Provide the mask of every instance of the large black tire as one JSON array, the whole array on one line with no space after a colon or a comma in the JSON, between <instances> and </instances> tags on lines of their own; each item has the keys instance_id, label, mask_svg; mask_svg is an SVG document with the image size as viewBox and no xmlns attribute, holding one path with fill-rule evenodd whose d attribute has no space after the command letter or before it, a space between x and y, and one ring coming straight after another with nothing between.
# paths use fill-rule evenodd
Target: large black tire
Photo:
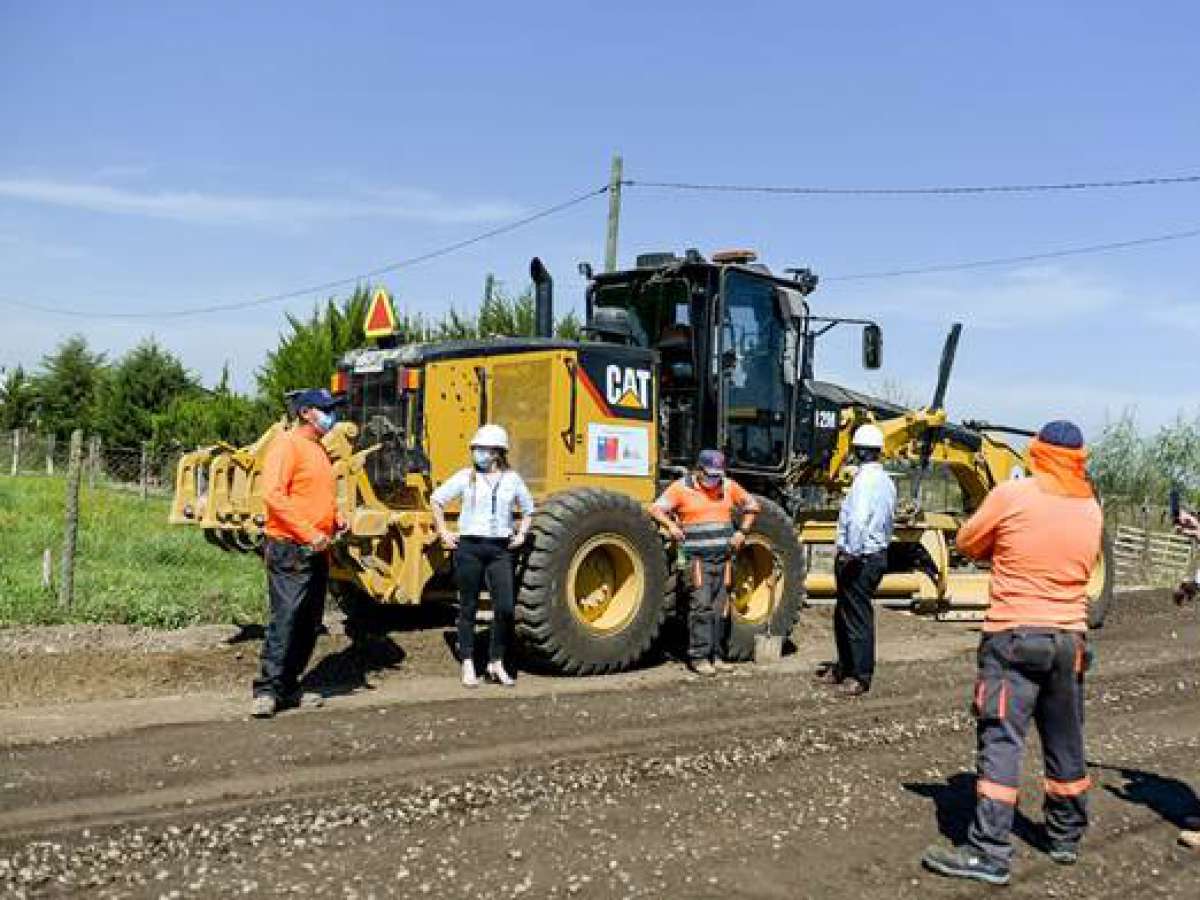
<instances>
[{"instance_id":1,"label":"large black tire","mask_svg":"<svg viewBox=\"0 0 1200 900\"><path fill-rule=\"evenodd\" d=\"M1106 528L1102 535L1101 564L1103 571L1096 574L1092 585L1089 585L1088 620L1088 627L1092 629L1101 629L1112 608L1115 591L1115 561L1112 541Z\"/></svg>"},{"instance_id":2,"label":"large black tire","mask_svg":"<svg viewBox=\"0 0 1200 900\"><path fill-rule=\"evenodd\" d=\"M519 566L515 630L527 657L536 667L566 675L595 675L627 669L640 662L657 639L665 616L666 563L657 529L642 506L627 496L599 489L571 489L550 497L537 513L531 531L531 548Z\"/></svg>"},{"instance_id":3,"label":"large black tire","mask_svg":"<svg viewBox=\"0 0 1200 900\"><path fill-rule=\"evenodd\" d=\"M786 637L790 634L805 600L805 558L793 521L781 507L771 501L757 497L762 509L747 540L734 562L734 583L730 590L731 622L727 652L730 660L748 660L753 657L755 635L766 633L769 619L771 634Z\"/></svg>"}]
</instances>

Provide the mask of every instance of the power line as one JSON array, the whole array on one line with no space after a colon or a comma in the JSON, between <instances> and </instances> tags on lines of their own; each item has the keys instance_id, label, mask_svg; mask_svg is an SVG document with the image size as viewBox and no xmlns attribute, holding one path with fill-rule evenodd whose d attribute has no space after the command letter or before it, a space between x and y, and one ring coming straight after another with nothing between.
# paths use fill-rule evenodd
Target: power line
<instances>
[{"instance_id":1,"label":"power line","mask_svg":"<svg viewBox=\"0 0 1200 900\"><path fill-rule=\"evenodd\" d=\"M882 279L1000 266L1127 249L1147 245L1200 237L1200 228L1122 241L1090 245L1053 251L966 261L913 268L907 268L822 277L822 281L828 282Z\"/></svg>"},{"instance_id":2,"label":"power line","mask_svg":"<svg viewBox=\"0 0 1200 900\"><path fill-rule=\"evenodd\" d=\"M385 274L433 260L518 229L571 208L607 192L610 185L605 185L551 206L540 209L524 217L453 243L442 246L415 256L389 263L359 274L253 299L152 312L92 312L53 306L0 297L0 304L45 313L85 318L134 320L178 318L264 306L360 283Z\"/></svg>"},{"instance_id":3,"label":"power line","mask_svg":"<svg viewBox=\"0 0 1200 900\"><path fill-rule=\"evenodd\" d=\"M960 195L1083 191L1101 189L1115 189L1200 183L1200 174L1177 176L1156 176L1131 179L1048 183L967 185L900 187L846 187L757 185L671 181L623 180L625 186L674 190L678 191L833 196L903 196L926 195Z\"/></svg>"}]
</instances>

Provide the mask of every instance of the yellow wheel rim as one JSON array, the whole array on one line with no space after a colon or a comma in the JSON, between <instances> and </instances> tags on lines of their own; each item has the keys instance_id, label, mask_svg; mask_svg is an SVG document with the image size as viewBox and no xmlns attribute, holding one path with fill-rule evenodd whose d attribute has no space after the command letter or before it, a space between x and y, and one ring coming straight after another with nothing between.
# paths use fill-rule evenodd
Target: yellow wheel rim
<instances>
[{"instance_id":1,"label":"yellow wheel rim","mask_svg":"<svg viewBox=\"0 0 1200 900\"><path fill-rule=\"evenodd\" d=\"M777 607L784 588L783 579L770 544L766 539L757 534L749 537L734 559L732 583L730 594L732 612L739 619L752 624L763 624L772 610Z\"/></svg>"},{"instance_id":2,"label":"yellow wheel rim","mask_svg":"<svg viewBox=\"0 0 1200 900\"><path fill-rule=\"evenodd\" d=\"M625 627L634 616L643 601L645 590L645 571L643 561L635 546L623 536L611 532L592 536L576 552L569 567L566 581L568 606L575 617L590 630L603 634L615 633Z\"/></svg>"},{"instance_id":3,"label":"yellow wheel rim","mask_svg":"<svg viewBox=\"0 0 1200 900\"><path fill-rule=\"evenodd\" d=\"M1102 551L1091 573L1090 578L1086 587L1086 596L1089 601L1094 601L1099 598L1103 590L1105 583L1107 574L1105 557Z\"/></svg>"}]
</instances>

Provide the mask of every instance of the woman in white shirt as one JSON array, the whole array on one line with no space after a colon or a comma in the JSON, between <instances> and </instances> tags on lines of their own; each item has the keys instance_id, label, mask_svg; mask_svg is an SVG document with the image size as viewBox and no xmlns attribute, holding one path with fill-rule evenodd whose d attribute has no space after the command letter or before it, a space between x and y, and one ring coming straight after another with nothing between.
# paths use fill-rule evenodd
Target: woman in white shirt
<instances>
[{"instance_id":1,"label":"woman in white shirt","mask_svg":"<svg viewBox=\"0 0 1200 900\"><path fill-rule=\"evenodd\" d=\"M487 678L509 687L515 684L504 665L514 614L514 571L512 553L524 544L531 524L535 504L521 476L510 468L507 459L509 445L507 433L499 425L489 424L480 427L470 443L472 466L459 471L435 490L431 498L434 521L444 548L455 551L454 566L459 593L458 644L464 686L473 687L479 684L474 665L474 636L479 595L485 579L492 602L493 617ZM457 533L448 530L444 513L447 503L462 498ZM515 512L520 511L520 522L514 530Z\"/></svg>"}]
</instances>

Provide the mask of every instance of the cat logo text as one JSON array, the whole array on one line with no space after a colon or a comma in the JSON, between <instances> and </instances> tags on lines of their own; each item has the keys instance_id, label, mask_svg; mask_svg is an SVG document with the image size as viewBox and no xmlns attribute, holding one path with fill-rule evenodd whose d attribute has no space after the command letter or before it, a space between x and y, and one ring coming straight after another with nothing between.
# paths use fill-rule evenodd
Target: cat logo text
<instances>
[{"instance_id":1,"label":"cat logo text","mask_svg":"<svg viewBox=\"0 0 1200 900\"><path fill-rule=\"evenodd\" d=\"M610 365L606 368L605 381L606 399L611 406L630 410L648 410L650 406L652 373L646 369Z\"/></svg>"}]
</instances>

